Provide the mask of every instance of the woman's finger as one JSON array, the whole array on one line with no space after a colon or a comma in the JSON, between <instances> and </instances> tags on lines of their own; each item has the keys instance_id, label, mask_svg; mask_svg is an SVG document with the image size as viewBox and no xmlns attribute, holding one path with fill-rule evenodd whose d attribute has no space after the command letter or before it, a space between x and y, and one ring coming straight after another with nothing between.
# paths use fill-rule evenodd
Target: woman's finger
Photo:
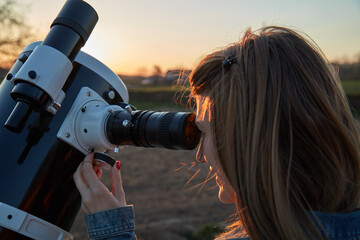
<instances>
[{"instance_id":1,"label":"woman's finger","mask_svg":"<svg viewBox=\"0 0 360 240\"><path fill-rule=\"evenodd\" d=\"M81 166L80 172L84 179L84 180L91 190L95 190L100 188L102 184L99 180L96 173L94 171L92 163L93 159L93 154L91 154L87 156L82 163Z\"/></svg>"},{"instance_id":2,"label":"woman's finger","mask_svg":"<svg viewBox=\"0 0 360 240\"><path fill-rule=\"evenodd\" d=\"M82 196L83 197L88 194L89 191L88 186L81 175L81 164L80 164L73 176L74 181L77 188Z\"/></svg>"},{"instance_id":3,"label":"woman's finger","mask_svg":"<svg viewBox=\"0 0 360 240\"><path fill-rule=\"evenodd\" d=\"M117 161L114 165L111 170L111 176L112 192L115 197L119 200L122 205L126 205L125 196L125 195L122 184L121 174L120 169L121 165L120 161Z\"/></svg>"}]
</instances>

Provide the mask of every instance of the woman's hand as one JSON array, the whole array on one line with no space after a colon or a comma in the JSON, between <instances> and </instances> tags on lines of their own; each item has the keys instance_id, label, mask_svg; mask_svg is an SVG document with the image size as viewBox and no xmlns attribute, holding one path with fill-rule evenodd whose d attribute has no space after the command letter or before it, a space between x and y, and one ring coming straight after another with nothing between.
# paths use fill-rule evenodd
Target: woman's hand
<instances>
[{"instance_id":1,"label":"woman's hand","mask_svg":"<svg viewBox=\"0 0 360 240\"><path fill-rule=\"evenodd\" d=\"M104 184L99 180L102 174L102 170L97 166L93 166L93 154L89 154L79 166L73 177L76 185L82 197L82 207L84 212L88 214L111 209L126 206L125 194L123 189L120 170L120 162L116 162L116 164L112 167L111 172L111 178L112 192L110 192Z\"/></svg>"}]
</instances>

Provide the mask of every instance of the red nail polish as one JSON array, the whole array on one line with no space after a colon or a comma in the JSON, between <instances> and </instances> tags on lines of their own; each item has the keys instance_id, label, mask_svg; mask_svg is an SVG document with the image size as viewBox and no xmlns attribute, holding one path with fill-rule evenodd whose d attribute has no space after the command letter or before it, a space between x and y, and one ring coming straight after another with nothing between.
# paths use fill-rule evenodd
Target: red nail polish
<instances>
[{"instance_id":1,"label":"red nail polish","mask_svg":"<svg viewBox=\"0 0 360 240\"><path fill-rule=\"evenodd\" d=\"M116 163L116 167L119 171L121 168L121 163L122 162L118 161Z\"/></svg>"}]
</instances>

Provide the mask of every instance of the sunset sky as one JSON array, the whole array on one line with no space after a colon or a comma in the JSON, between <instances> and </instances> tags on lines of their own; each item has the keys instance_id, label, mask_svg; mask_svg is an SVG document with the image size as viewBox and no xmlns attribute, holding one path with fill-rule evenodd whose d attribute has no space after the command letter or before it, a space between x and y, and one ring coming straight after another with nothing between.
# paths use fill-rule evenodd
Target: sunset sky
<instances>
[{"instance_id":1,"label":"sunset sky","mask_svg":"<svg viewBox=\"0 0 360 240\"><path fill-rule=\"evenodd\" d=\"M289 27L307 33L321 48L330 60L346 59L351 61L360 55L360 0L304 0L300 1L290 0L247 0L144 0L87 0L96 10L99 16L99 20L92 34L83 50L101 61L117 73L128 74L137 74L143 72L151 74L154 65L160 65L163 71L176 68L192 68L204 56L217 48L239 40L246 28L251 26L254 30L266 25L277 25ZM43 40L47 33L50 25L64 4L66 0L20 0L21 4L26 10L26 19L38 34L39 40Z\"/></svg>"}]
</instances>

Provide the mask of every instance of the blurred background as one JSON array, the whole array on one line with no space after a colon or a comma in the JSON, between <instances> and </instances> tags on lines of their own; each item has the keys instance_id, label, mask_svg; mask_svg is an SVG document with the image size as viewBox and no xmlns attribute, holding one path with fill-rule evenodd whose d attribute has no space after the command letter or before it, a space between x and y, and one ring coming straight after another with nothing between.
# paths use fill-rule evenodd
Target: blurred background
<instances>
[{"instance_id":1,"label":"blurred background","mask_svg":"<svg viewBox=\"0 0 360 240\"><path fill-rule=\"evenodd\" d=\"M352 94L358 90L353 81L359 80L360 42L360 0L338 1L334 0L300 1L278 0L269 1L259 0L250 1L238 0L185 0L179 1L157 0L150 1L142 0L135 1L121 0L87 0L98 12L99 21L83 50L101 61L121 77L135 95L129 100L134 103L141 101L140 107L149 107L149 97L138 89L145 86L148 91L170 92L175 89L162 87L149 90L149 87L160 86L170 86L181 74L185 78L198 61L207 54L240 39L247 28L258 29L264 26L273 25L285 26L307 34L319 45L329 60L338 68L342 80L347 82L343 87ZM0 0L0 72L4 74L22 48L32 41L44 39L52 22L66 0ZM144 95L143 99L136 98Z\"/></svg>"},{"instance_id":2,"label":"blurred background","mask_svg":"<svg viewBox=\"0 0 360 240\"><path fill-rule=\"evenodd\" d=\"M269 25L285 26L307 34L318 44L331 63L338 69L343 86L356 116L360 108L360 0L323 0L311 1L275 0L271 1L259 0L248 1L238 0L184 0L180 1L158 0L149 1L143 0L132 1L126 0L87 0L96 10L99 16L99 21L83 50L101 61L122 78L129 90L130 102L139 109L189 111L193 110L186 104L186 94L183 98L184 88L175 85L179 78L186 81L188 75L200 59L210 52L240 39L247 28L257 29ZM222 230L235 210L234 206L221 204L217 198L217 188L213 179L209 179L207 166L195 162L195 151L180 151L145 149L126 147L115 157L122 161L122 170L128 203L135 205L137 226L136 233L140 239L211 239L213 234ZM65 0L0 0L0 82L5 75L22 48L33 41L43 40ZM87 237L82 212L80 212L72 229L75 239L82 239ZM109 186L110 180L105 172L103 182Z\"/></svg>"}]
</instances>

